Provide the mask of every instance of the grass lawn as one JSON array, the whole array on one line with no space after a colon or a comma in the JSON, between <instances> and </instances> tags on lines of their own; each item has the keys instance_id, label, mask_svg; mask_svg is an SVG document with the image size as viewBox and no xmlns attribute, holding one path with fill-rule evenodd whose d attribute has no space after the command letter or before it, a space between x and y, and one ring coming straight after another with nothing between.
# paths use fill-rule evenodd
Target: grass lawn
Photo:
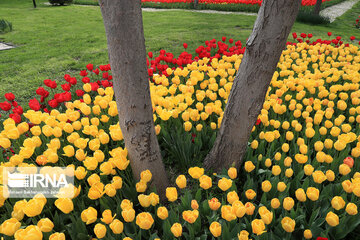
<instances>
[{"instance_id":1,"label":"grass lawn","mask_svg":"<svg viewBox=\"0 0 360 240\"><path fill-rule=\"evenodd\" d=\"M32 1L22 0L0 0L0 16L13 24L14 31L0 36L0 41L11 43L19 47L0 52L0 96L11 90L22 104L28 99L33 97L34 92L45 78L61 80L65 73L74 73L84 68L87 63L102 64L108 63L108 59L105 33L99 8L95 6L76 6L53 7L44 4L45 0L37 1L38 5L37 9L32 8ZM208 40L214 38L219 39L224 36L245 41L251 32L256 16L211 14L188 12L178 10L163 12L143 12L146 46L148 51L158 51L163 48L178 55L183 49L182 43L186 41L189 45L188 51L193 53L196 47ZM355 19L360 15L360 2L353 9L333 23L326 26L315 26L299 23L295 24L293 30L297 32L313 33L315 39L320 38L326 38L328 30L347 39L353 34L358 40L360 36L360 31L354 28Z\"/></svg>"}]
</instances>

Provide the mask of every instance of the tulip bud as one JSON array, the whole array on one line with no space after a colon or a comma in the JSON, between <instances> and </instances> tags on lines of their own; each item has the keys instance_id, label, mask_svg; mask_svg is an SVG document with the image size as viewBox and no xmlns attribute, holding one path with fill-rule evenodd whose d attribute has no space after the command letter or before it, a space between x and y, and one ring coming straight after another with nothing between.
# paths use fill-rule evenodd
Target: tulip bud
<instances>
[{"instance_id":1,"label":"tulip bud","mask_svg":"<svg viewBox=\"0 0 360 240\"><path fill-rule=\"evenodd\" d=\"M141 229L148 230L150 229L154 222L154 221L151 214L147 212L141 212L143 213L139 213L136 218L136 223Z\"/></svg>"},{"instance_id":2,"label":"tulip bud","mask_svg":"<svg viewBox=\"0 0 360 240\"><path fill-rule=\"evenodd\" d=\"M112 214L111 210L108 209L106 210L102 213L102 216L101 221L107 224L109 224L113 221L114 217L115 219L116 213L113 217Z\"/></svg>"},{"instance_id":3,"label":"tulip bud","mask_svg":"<svg viewBox=\"0 0 360 240\"><path fill-rule=\"evenodd\" d=\"M90 207L82 211L81 216L82 221L86 223L86 225L93 223L97 220L97 210L92 207Z\"/></svg>"},{"instance_id":4,"label":"tulip bud","mask_svg":"<svg viewBox=\"0 0 360 240\"><path fill-rule=\"evenodd\" d=\"M65 240L65 234L63 233L56 232L54 233L49 236L49 240Z\"/></svg>"},{"instance_id":5,"label":"tulip bud","mask_svg":"<svg viewBox=\"0 0 360 240\"><path fill-rule=\"evenodd\" d=\"M236 168L232 167L228 169L228 175L231 179L235 179L237 176L237 172Z\"/></svg>"},{"instance_id":6,"label":"tulip bud","mask_svg":"<svg viewBox=\"0 0 360 240\"><path fill-rule=\"evenodd\" d=\"M179 223L174 223L171 228L172 229L170 229L174 236L174 237L178 237L182 236L182 225Z\"/></svg>"},{"instance_id":7,"label":"tulip bud","mask_svg":"<svg viewBox=\"0 0 360 240\"><path fill-rule=\"evenodd\" d=\"M48 218L44 218L38 221L37 225L42 232L51 232L54 227L54 225L52 221Z\"/></svg>"},{"instance_id":8,"label":"tulip bud","mask_svg":"<svg viewBox=\"0 0 360 240\"><path fill-rule=\"evenodd\" d=\"M346 207L345 211L350 215L356 215L358 213L357 206L356 204L352 203L348 203L346 206Z\"/></svg>"},{"instance_id":9,"label":"tulip bud","mask_svg":"<svg viewBox=\"0 0 360 240\"><path fill-rule=\"evenodd\" d=\"M285 231L290 233L294 231L295 227L295 221L292 219L288 217L284 217L281 221L282 226Z\"/></svg>"},{"instance_id":10,"label":"tulip bud","mask_svg":"<svg viewBox=\"0 0 360 240\"><path fill-rule=\"evenodd\" d=\"M256 219L251 222L252 230L254 234L259 235L263 234L265 231L265 225L263 221L259 219Z\"/></svg>"},{"instance_id":11,"label":"tulip bud","mask_svg":"<svg viewBox=\"0 0 360 240\"><path fill-rule=\"evenodd\" d=\"M219 237L221 234L221 224L217 222L212 222L209 228L210 230L210 231L214 237Z\"/></svg>"},{"instance_id":12,"label":"tulip bud","mask_svg":"<svg viewBox=\"0 0 360 240\"><path fill-rule=\"evenodd\" d=\"M202 168L196 167L193 167L189 168L188 172L192 178L197 179L199 179L204 173L204 169Z\"/></svg>"},{"instance_id":13,"label":"tulip bud","mask_svg":"<svg viewBox=\"0 0 360 240\"><path fill-rule=\"evenodd\" d=\"M135 210L131 208L126 208L128 209L123 209L121 213L124 220L124 221L128 222L132 222L134 220L135 216Z\"/></svg>"},{"instance_id":14,"label":"tulip bud","mask_svg":"<svg viewBox=\"0 0 360 240\"><path fill-rule=\"evenodd\" d=\"M280 207L280 202L278 198L273 198L271 201L271 207L274 209L276 209Z\"/></svg>"},{"instance_id":15,"label":"tulip bud","mask_svg":"<svg viewBox=\"0 0 360 240\"><path fill-rule=\"evenodd\" d=\"M114 219L109 226L113 233L116 234L121 234L123 231L124 227L123 223L119 220L118 219Z\"/></svg>"},{"instance_id":16,"label":"tulip bud","mask_svg":"<svg viewBox=\"0 0 360 240\"><path fill-rule=\"evenodd\" d=\"M198 202L196 200L192 200L191 203L191 208L195 210L198 210L199 206Z\"/></svg>"},{"instance_id":17,"label":"tulip bud","mask_svg":"<svg viewBox=\"0 0 360 240\"><path fill-rule=\"evenodd\" d=\"M342 197L338 196L336 196L331 200L331 204L334 209L339 210L345 207L345 203L346 204Z\"/></svg>"},{"instance_id":18,"label":"tulip bud","mask_svg":"<svg viewBox=\"0 0 360 240\"><path fill-rule=\"evenodd\" d=\"M232 181L231 179L223 178L221 179L220 179L218 183L218 187L223 191L227 191L232 185Z\"/></svg>"},{"instance_id":19,"label":"tulip bud","mask_svg":"<svg viewBox=\"0 0 360 240\"><path fill-rule=\"evenodd\" d=\"M200 185L200 187L206 190L212 187L212 181L211 177L210 177L206 175L202 175L199 179Z\"/></svg>"},{"instance_id":20,"label":"tulip bud","mask_svg":"<svg viewBox=\"0 0 360 240\"><path fill-rule=\"evenodd\" d=\"M307 239L311 239L313 235L312 234L311 230L310 229L306 229L304 232L304 238Z\"/></svg>"},{"instance_id":21,"label":"tulip bud","mask_svg":"<svg viewBox=\"0 0 360 240\"><path fill-rule=\"evenodd\" d=\"M166 189L166 196L170 202L173 202L177 200L178 196L177 189L174 187L169 187L167 188Z\"/></svg>"},{"instance_id":22,"label":"tulip bud","mask_svg":"<svg viewBox=\"0 0 360 240\"><path fill-rule=\"evenodd\" d=\"M97 238L104 238L106 234L106 230L107 232L105 225L104 225L100 223L96 224L94 228L94 232Z\"/></svg>"},{"instance_id":23,"label":"tulip bud","mask_svg":"<svg viewBox=\"0 0 360 240\"><path fill-rule=\"evenodd\" d=\"M21 224L16 218L11 218L3 222L0 226L0 233L9 236L13 236L18 229L20 228Z\"/></svg>"},{"instance_id":24,"label":"tulip bud","mask_svg":"<svg viewBox=\"0 0 360 240\"><path fill-rule=\"evenodd\" d=\"M245 163L245 167L244 167L247 172L251 172L255 169L255 165L250 161L246 161Z\"/></svg>"},{"instance_id":25,"label":"tulip bud","mask_svg":"<svg viewBox=\"0 0 360 240\"><path fill-rule=\"evenodd\" d=\"M168 218L168 211L166 207L159 207L157 210L157 215L160 219L164 220Z\"/></svg>"},{"instance_id":26,"label":"tulip bud","mask_svg":"<svg viewBox=\"0 0 360 240\"><path fill-rule=\"evenodd\" d=\"M331 211L326 215L326 218L325 219L328 224L333 227L337 226L339 223L339 218L336 214Z\"/></svg>"},{"instance_id":27,"label":"tulip bud","mask_svg":"<svg viewBox=\"0 0 360 240\"><path fill-rule=\"evenodd\" d=\"M255 199L256 193L254 190L251 189L248 189L245 193L246 197L250 200L252 200L254 197Z\"/></svg>"},{"instance_id":28,"label":"tulip bud","mask_svg":"<svg viewBox=\"0 0 360 240\"><path fill-rule=\"evenodd\" d=\"M186 187L187 183L187 181L185 175L179 175L176 179L176 183L179 188L182 189Z\"/></svg>"},{"instance_id":29,"label":"tulip bud","mask_svg":"<svg viewBox=\"0 0 360 240\"><path fill-rule=\"evenodd\" d=\"M319 190L313 187L308 187L306 193L307 196L310 200L315 201L319 199Z\"/></svg>"}]
</instances>

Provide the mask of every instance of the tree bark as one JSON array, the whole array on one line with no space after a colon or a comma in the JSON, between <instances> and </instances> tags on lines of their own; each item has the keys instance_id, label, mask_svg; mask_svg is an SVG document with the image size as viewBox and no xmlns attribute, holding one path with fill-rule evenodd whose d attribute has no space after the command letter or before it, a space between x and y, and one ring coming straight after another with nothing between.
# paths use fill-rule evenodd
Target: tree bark
<instances>
[{"instance_id":1,"label":"tree bark","mask_svg":"<svg viewBox=\"0 0 360 240\"><path fill-rule=\"evenodd\" d=\"M163 200L166 188L168 185L168 178L163 164L160 150L154 127L153 114L149 88L149 78L146 65L146 55L141 6L141 0L100 0L100 5L106 32L108 47L109 57L112 70L115 95L119 114L119 121L128 153L130 163L135 179L139 181L141 171L148 169L152 172L153 178L152 184L156 187L158 193Z\"/></svg>"},{"instance_id":2,"label":"tree bark","mask_svg":"<svg viewBox=\"0 0 360 240\"><path fill-rule=\"evenodd\" d=\"M314 14L319 15L321 8L322 0L317 0L316 3L315 7L314 8Z\"/></svg>"},{"instance_id":3,"label":"tree bark","mask_svg":"<svg viewBox=\"0 0 360 240\"><path fill-rule=\"evenodd\" d=\"M36 5L36 0L32 0L34 8L38 7Z\"/></svg>"},{"instance_id":4,"label":"tree bark","mask_svg":"<svg viewBox=\"0 0 360 240\"><path fill-rule=\"evenodd\" d=\"M194 0L194 8L197 9L198 5L198 0Z\"/></svg>"},{"instance_id":5,"label":"tree bark","mask_svg":"<svg viewBox=\"0 0 360 240\"><path fill-rule=\"evenodd\" d=\"M264 99L281 54L284 48L289 34L297 15L300 6L301 0L264 0L259 10L258 16L254 26L253 31L246 43L246 50L234 82L223 117L222 123L213 147L205 159L204 164L206 168L219 171L223 168L227 168L233 164L239 168L248 145L248 140L250 136L252 128L263 106Z\"/></svg>"}]
</instances>

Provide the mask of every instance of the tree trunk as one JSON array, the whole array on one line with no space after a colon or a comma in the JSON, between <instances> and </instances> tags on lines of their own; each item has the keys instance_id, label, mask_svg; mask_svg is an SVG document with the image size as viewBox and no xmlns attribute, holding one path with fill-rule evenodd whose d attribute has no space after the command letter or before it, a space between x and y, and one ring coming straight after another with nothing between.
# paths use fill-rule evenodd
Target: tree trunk
<instances>
[{"instance_id":1,"label":"tree trunk","mask_svg":"<svg viewBox=\"0 0 360 240\"><path fill-rule=\"evenodd\" d=\"M314 8L314 14L319 15L321 8L322 0L317 0L316 3L315 7Z\"/></svg>"},{"instance_id":2,"label":"tree trunk","mask_svg":"<svg viewBox=\"0 0 360 240\"><path fill-rule=\"evenodd\" d=\"M116 101L119 113L119 121L123 134L131 166L135 179L139 181L141 171L148 169L153 173L153 184L162 199L165 195L165 190L168 185L168 181L154 127L153 114L149 88L149 78L146 65L146 52L141 7L141 0L100 0L100 5L106 32L108 47L109 57L112 70Z\"/></svg>"},{"instance_id":3,"label":"tree trunk","mask_svg":"<svg viewBox=\"0 0 360 240\"><path fill-rule=\"evenodd\" d=\"M197 9L198 5L198 0L194 0L194 8Z\"/></svg>"},{"instance_id":4,"label":"tree trunk","mask_svg":"<svg viewBox=\"0 0 360 240\"><path fill-rule=\"evenodd\" d=\"M222 168L227 168L233 164L239 168L248 145L248 140L255 122L263 106L264 99L274 72L282 52L284 48L289 34L297 15L300 6L301 0L264 0L259 10L258 16L254 26L253 31L246 44L246 50L234 82L223 117L222 123L213 147L207 156L204 163L205 167L219 172Z\"/></svg>"},{"instance_id":5,"label":"tree trunk","mask_svg":"<svg viewBox=\"0 0 360 240\"><path fill-rule=\"evenodd\" d=\"M38 7L36 5L36 0L32 0L34 8Z\"/></svg>"}]
</instances>

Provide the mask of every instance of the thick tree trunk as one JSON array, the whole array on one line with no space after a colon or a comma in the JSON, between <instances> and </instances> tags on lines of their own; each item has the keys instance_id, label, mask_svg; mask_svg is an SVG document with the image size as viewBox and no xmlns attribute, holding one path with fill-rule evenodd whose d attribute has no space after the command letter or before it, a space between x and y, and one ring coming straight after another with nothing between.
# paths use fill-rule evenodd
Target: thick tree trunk
<instances>
[{"instance_id":1,"label":"thick tree trunk","mask_svg":"<svg viewBox=\"0 0 360 240\"><path fill-rule=\"evenodd\" d=\"M248 140L253 126L262 108L266 93L282 52L284 48L289 34L297 15L300 5L301 0L264 0L260 8L257 19L254 25L253 31L246 44L246 50L233 85L224 114L221 126L218 133L216 140L212 149L206 158L204 163L205 167L217 171L230 166L234 163L236 167L239 167L248 145Z\"/></svg>"},{"instance_id":2,"label":"thick tree trunk","mask_svg":"<svg viewBox=\"0 0 360 240\"><path fill-rule=\"evenodd\" d=\"M115 94L119 115L119 122L123 133L126 149L127 147L130 163L135 179L139 180L141 171L148 169L153 173L153 184L161 197L165 197L165 191L168 184L167 175L162 160L161 154L154 127L153 114L149 88L149 78L146 66L146 54L141 7L141 0L100 0L100 5L105 27L108 45L109 58L112 70Z\"/></svg>"},{"instance_id":3,"label":"thick tree trunk","mask_svg":"<svg viewBox=\"0 0 360 240\"><path fill-rule=\"evenodd\" d=\"M34 8L38 7L36 5L36 0L31 1L33 2L33 4Z\"/></svg>"},{"instance_id":4,"label":"thick tree trunk","mask_svg":"<svg viewBox=\"0 0 360 240\"><path fill-rule=\"evenodd\" d=\"M197 9L198 5L198 0L194 0L194 8Z\"/></svg>"},{"instance_id":5,"label":"thick tree trunk","mask_svg":"<svg viewBox=\"0 0 360 240\"><path fill-rule=\"evenodd\" d=\"M315 7L314 8L314 14L319 15L321 8L322 0L317 0L316 3Z\"/></svg>"}]
</instances>

